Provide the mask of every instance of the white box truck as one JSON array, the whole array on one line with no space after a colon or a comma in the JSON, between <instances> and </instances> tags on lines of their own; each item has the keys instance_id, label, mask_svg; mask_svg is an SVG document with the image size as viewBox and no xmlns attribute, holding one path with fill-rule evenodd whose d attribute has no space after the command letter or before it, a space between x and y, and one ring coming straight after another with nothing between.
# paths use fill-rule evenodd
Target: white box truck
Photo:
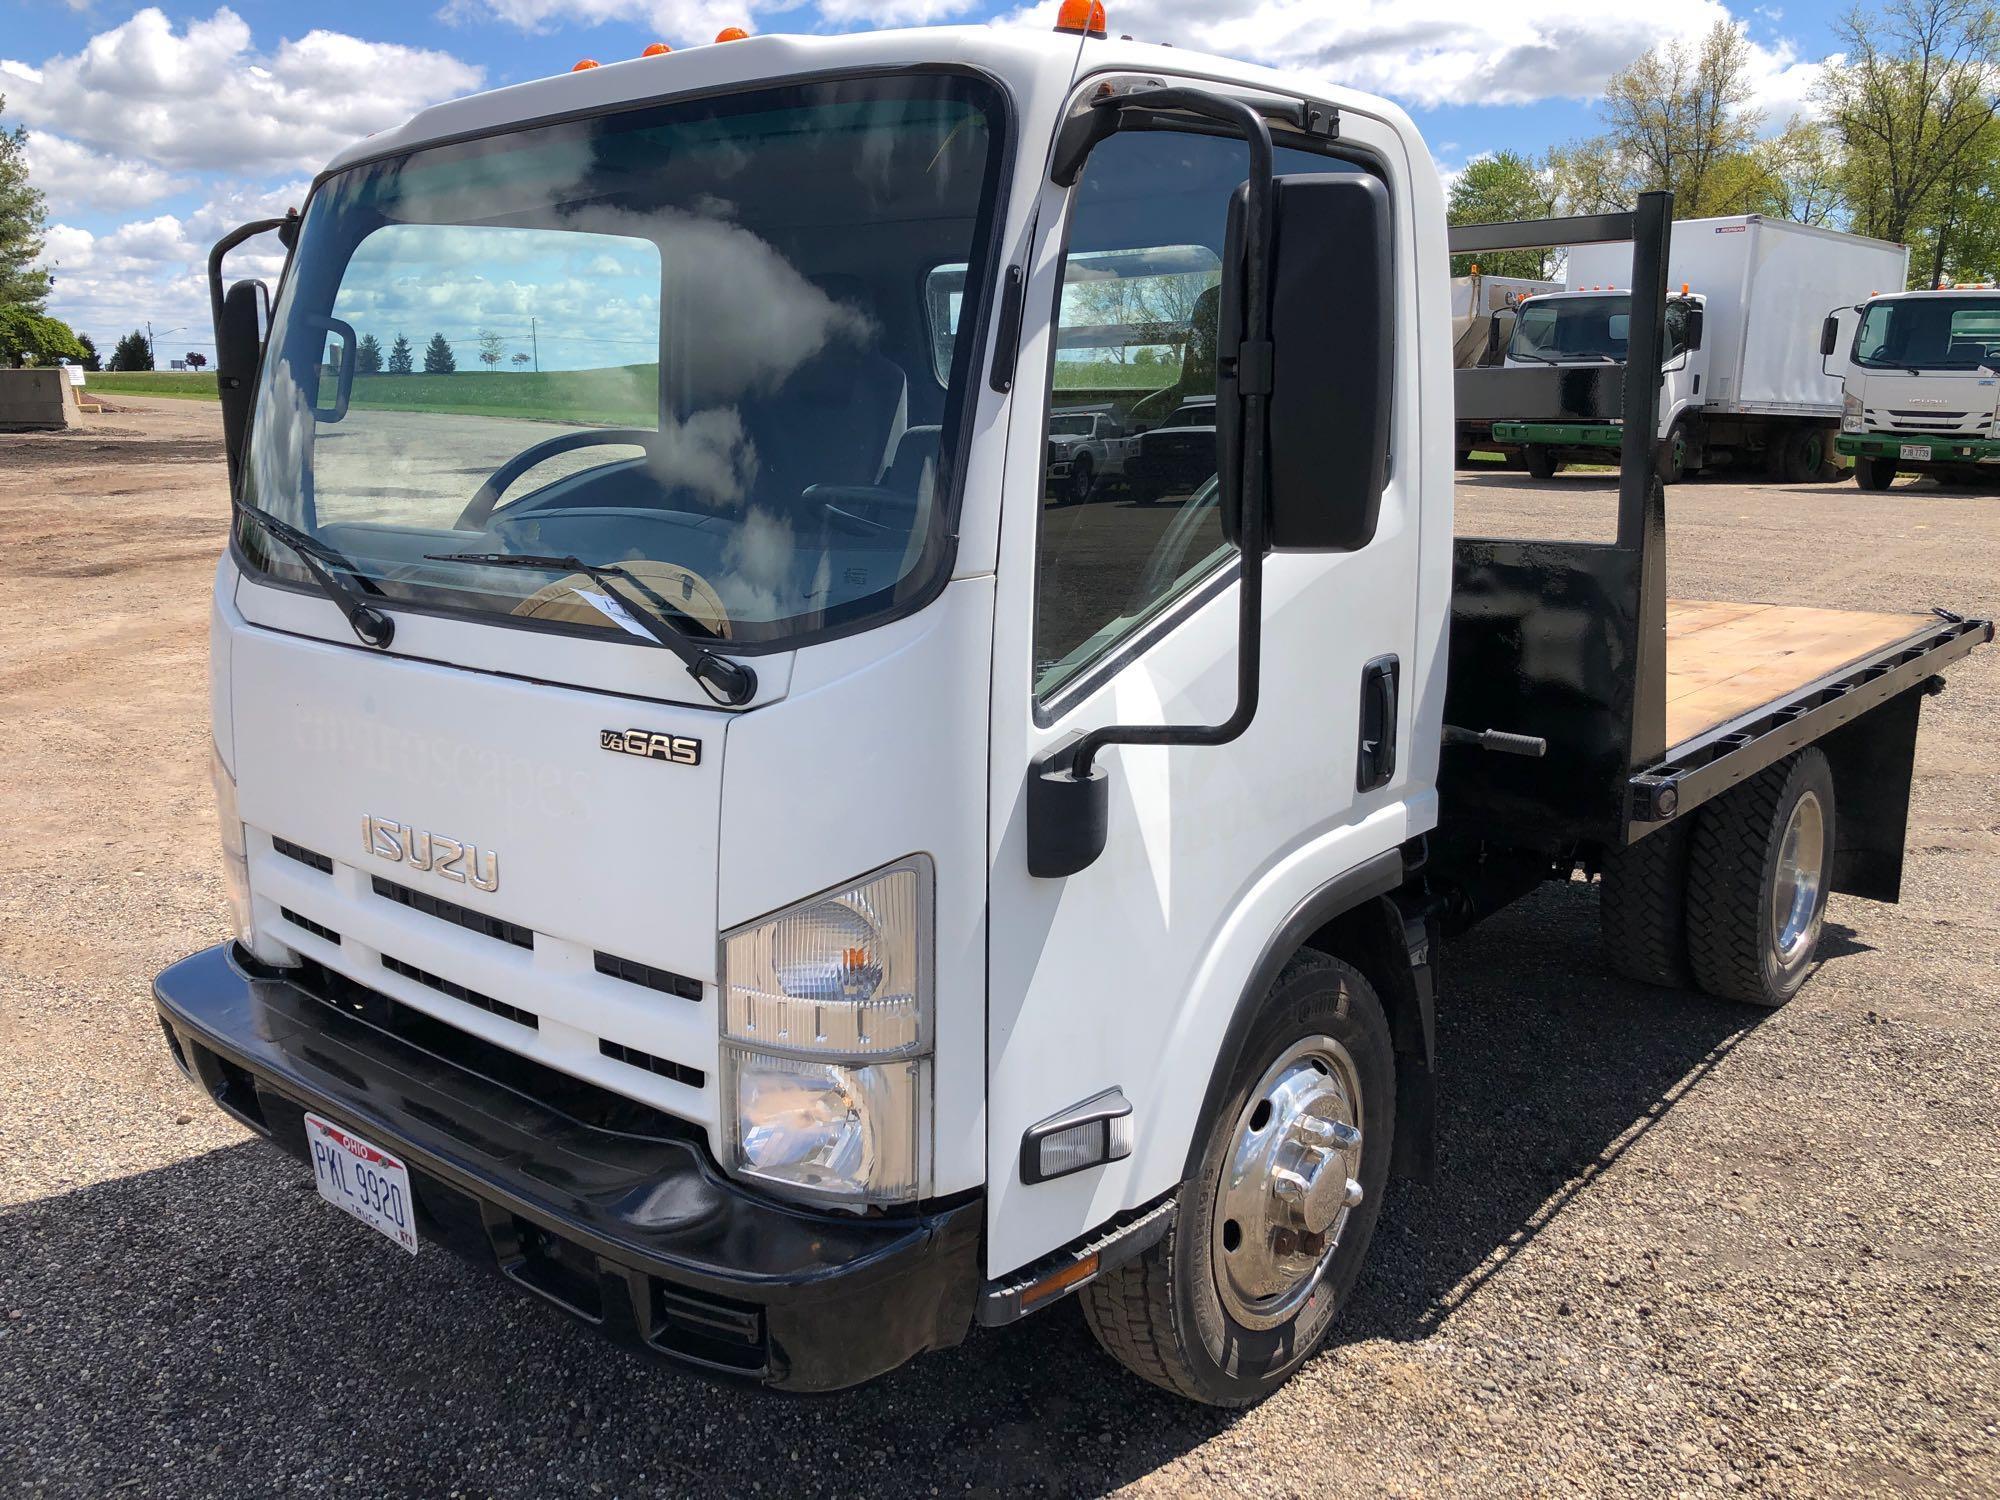
<instances>
[{"instance_id":1,"label":"white box truck","mask_svg":"<svg viewBox=\"0 0 2000 1500\"><path fill-rule=\"evenodd\" d=\"M1067 3L1055 33L981 27L746 39L593 68L440 105L339 155L296 215L235 230L210 255L235 521L213 585L213 765L235 938L159 974L156 1004L173 1057L218 1107L300 1160L329 1204L326 1293L382 1255L458 1252L613 1340L689 1367L795 1391L840 1388L1077 1294L1102 1345L1139 1375L1188 1398L1239 1407L1263 1397L1319 1348L1359 1277L1391 1173L1425 1173L1434 1148L1436 955L1446 936L1547 880L1602 871L1609 953L1623 971L1770 1007L1812 970L1829 891L1896 898L1919 704L1943 666L1992 636L1985 621L1667 602L1659 488L1637 464L1621 477L1616 545L1453 540L1448 255L1443 193L1424 141L1395 105L1317 79L1104 36L1102 6ZM1057 351L1131 317L1159 391L1210 395L1215 438L1206 478L1172 505L1077 505L1048 471L1047 438L1067 409ZM538 376L358 373L359 339L538 336ZM1655 195L1600 228L1639 247L1631 411L1651 430L1669 202ZM1671 689L1676 643L1698 624L1706 674L1732 639L1763 664L1699 695ZM262 287L221 277L231 247L269 229L290 249L267 327ZM456 381L495 393L474 416L437 394Z\"/></svg>"},{"instance_id":2,"label":"white box truck","mask_svg":"<svg viewBox=\"0 0 2000 1500\"><path fill-rule=\"evenodd\" d=\"M1826 314L1820 349L1830 371L1842 380L1841 430L1835 449L1853 459L1855 480L1863 489L1887 490L1898 472L1912 472L1947 484L1991 487L2000 483L2000 414L2000 292L1989 282L1911 292L1892 291Z\"/></svg>"},{"instance_id":3,"label":"white box truck","mask_svg":"<svg viewBox=\"0 0 2000 1500\"><path fill-rule=\"evenodd\" d=\"M1679 221L1674 225L1668 272L1670 300L1655 462L1666 483L1711 466L1759 466L1780 482L1804 482L1827 476L1841 413L1839 379L1824 372L1817 346L1826 310L1903 283L1908 253L1904 246L1757 215ZM1572 247L1565 272L1566 290L1523 303L1507 344L1506 369L1528 371L1623 363L1628 302L1630 247L1600 243ZM1503 448L1518 451L1530 473L1547 478L1569 460L1613 461L1622 441L1616 414L1590 401L1604 383L1580 383L1564 394L1544 376L1488 386L1487 401L1523 400L1522 410L1494 413L1491 437Z\"/></svg>"}]
</instances>

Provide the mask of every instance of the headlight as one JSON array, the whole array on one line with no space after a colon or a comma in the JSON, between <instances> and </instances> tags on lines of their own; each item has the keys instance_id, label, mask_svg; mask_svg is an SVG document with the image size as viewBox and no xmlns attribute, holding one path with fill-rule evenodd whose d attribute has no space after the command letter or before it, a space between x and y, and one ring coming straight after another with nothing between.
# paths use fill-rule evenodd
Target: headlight
<instances>
[{"instance_id":1,"label":"headlight","mask_svg":"<svg viewBox=\"0 0 2000 1500\"><path fill-rule=\"evenodd\" d=\"M1864 408L1860 399L1854 395L1843 392L1842 429L1848 431L1857 431L1862 429Z\"/></svg>"},{"instance_id":2,"label":"headlight","mask_svg":"<svg viewBox=\"0 0 2000 1500\"><path fill-rule=\"evenodd\" d=\"M926 856L913 857L724 935L720 962L724 1092L730 1170L797 1195L853 1205L908 1201L924 1194L928 1175L926 1128L930 1087L933 870Z\"/></svg>"},{"instance_id":3,"label":"headlight","mask_svg":"<svg viewBox=\"0 0 2000 1500\"><path fill-rule=\"evenodd\" d=\"M213 745L211 751L211 768L222 850L224 879L237 939L245 948L251 948L255 939L244 827L238 814L235 782Z\"/></svg>"}]
</instances>

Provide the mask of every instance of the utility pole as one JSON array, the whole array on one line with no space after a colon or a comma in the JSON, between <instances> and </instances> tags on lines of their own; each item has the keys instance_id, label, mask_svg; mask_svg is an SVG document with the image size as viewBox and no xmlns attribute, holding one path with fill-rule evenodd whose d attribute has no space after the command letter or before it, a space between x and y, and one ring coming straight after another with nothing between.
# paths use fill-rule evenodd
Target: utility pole
<instances>
[{"instance_id":1,"label":"utility pole","mask_svg":"<svg viewBox=\"0 0 2000 1500\"><path fill-rule=\"evenodd\" d=\"M152 325L150 319L146 320L147 342L149 365L156 369L157 363Z\"/></svg>"},{"instance_id":2,"label":"utility pole","mask_svg":"<svg viewBox=\"0 0 2000 1500\"><path fill-rule=\"evenodd\" d=\"M538 342L537 319L531 314L531 344L534 354L534 371L539 374L539 361Z\"/></svg>"}]
</instances>

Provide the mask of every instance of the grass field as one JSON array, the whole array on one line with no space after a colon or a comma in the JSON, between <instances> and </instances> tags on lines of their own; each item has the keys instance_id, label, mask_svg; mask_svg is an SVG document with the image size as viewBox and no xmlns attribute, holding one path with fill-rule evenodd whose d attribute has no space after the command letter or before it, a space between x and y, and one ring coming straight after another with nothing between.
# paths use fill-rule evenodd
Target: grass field
<instances>
[{"instance_id":1,"label":"grass field","mask_svg":"<svg viewBox=\"0 0 2000 1500\"><path fill-rule=\"evenodd\" d=\"M653 425L658 419L658 366L647 364L582 371L538 372L460 372L450 375L367 375L355 377L350 404L352 410L422 411L449 414L520 417L549 421L612 425ZM101 372L88 377L87 389L110 395L123 394L217 400L216 376L207 372Z\"/></svg>"}]
</instances>

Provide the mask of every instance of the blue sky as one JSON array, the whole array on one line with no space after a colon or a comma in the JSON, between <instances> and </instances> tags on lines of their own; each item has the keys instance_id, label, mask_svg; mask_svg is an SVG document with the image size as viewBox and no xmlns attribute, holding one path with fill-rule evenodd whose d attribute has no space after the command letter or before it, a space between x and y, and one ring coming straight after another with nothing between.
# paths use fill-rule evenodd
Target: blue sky
<instances>
[{"instance_id":1,"label":"blue sky","mask_svg":"<svg viewBox=\"0 0 2000 1500\"><path fill-rule=\"evenodd\" d=\"M653 39L686 46L733 22L764 31L830 31L931 21L1045 22L1054 0L399 0L346 0L336 7L269 0L143 5L124 0L0 0L0 93L8 97L3 121L30 127L30 169L50 198L50 254L60 278L52 308L104 346L143 319L188 331L160 337L160 349L205 349L209 335L199 269L207 245L234 223L295 203L313 169L348 140L394 124L431 100L564 70L579 57L628 58ZM1413 113L1445 170L1497 148L1533 151L1596 128L1593 100L1609 73L1657 41L1698 35L1720 18L1738 20L1751 40L1759 96L1774 129L1806 102L1819 61L1834 50L1834 3L1732 9L1716 0L1544 0L1531 9L1474 0L1108 0L1112 30L1301 69L1395 98Z\"/></svg>"}]
</instances>

